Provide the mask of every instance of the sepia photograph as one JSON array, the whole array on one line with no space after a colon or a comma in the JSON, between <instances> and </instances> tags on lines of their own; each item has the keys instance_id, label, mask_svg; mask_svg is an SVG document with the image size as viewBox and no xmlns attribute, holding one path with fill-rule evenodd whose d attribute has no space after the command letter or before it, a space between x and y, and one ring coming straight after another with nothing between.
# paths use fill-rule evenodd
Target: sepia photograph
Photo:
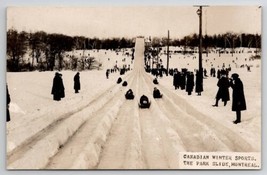
<instances>
[{"instance_id":1,"label":"sepia photograph","mask_svg":"<svg viewBox=\"0 0 267 175\"><path fill-rule=\"evenodd\" d=\"M58 6L9 6L6 10L6 110L6 170L168 170L201 169L241 169L260 170L262 163L261 159L262 93L262 66L261 62L262 50L262 6L212 5L165 6L103 6L64 7Z\"/></svg>"}]
</instances>

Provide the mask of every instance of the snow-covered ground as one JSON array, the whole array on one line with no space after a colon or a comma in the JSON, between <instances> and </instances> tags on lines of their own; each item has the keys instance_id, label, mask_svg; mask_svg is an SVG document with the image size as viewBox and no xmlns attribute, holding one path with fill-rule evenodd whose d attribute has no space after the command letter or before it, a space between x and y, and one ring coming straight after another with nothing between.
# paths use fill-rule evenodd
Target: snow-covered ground
<instances>
[{"instance_id":1,"label":"snow-covered ground","mask_svg":"<svg viewBox=\"0 0 267 175\"><path fill-rule=\"evenodd\" d=\"M135 62L131 63L131 57L127 58L125 62L121 62L125 55L121 52L117 54L108 51L90 52L90 56L94 56L98 60L103 63L103 70L97 70L80 72L81 82L81 90L79 94L75 94L73 88L73 77L76 72L72 71L62 71L66 97L60 101L54 101L51 94L52 82L55 72L35 72L7 73L7 80L11 101L10 105L11 121L7 123L7 169L110 169L179 168L178 156L180 152L261 152L261 60L248 60L252 53L234 54L234 56L222 54L219 58L218 54L212 53L207 56L203 54L203 67L207 69L209 75L210 67L219 68L225 63L226 68L230 64L232 68L230 73L238 73L243 82L247 106L247 110L242 112L242 123L235 125L231 122L235 119L235 112L231 112L231 100L225 108L220 101L218 108L211 107L215 102L215 96L218 89L216 85L219 79L211 77L204 78L204 91L200 97L194 93L189 97L185 91L174 90L171 76L160 78L158 87L164 95L163 99L155 101L152 97L153 85L151 75L146 73L143 68L143 59L144 47L140 38L136 45ZM187 56L179 54L172 54L170 61L170 68L187 68L192 71L198 67L198 54ZM112 67L116 61L120 65L126 63L131 65L132 70L121 76L123 80L128 80L128 86L124 87L116 83L119 73L112 73L107 80L105 76L105 70ZM145 94L153 101L150 109L139 110L138 101L141 94ZM136 98L131 101L125 100L124 95L129 88L133 89ZM251 73L245 68L239 68L243 64L251 65ZM162 54L160 58L166 65L166 55ZM76 51L77 55L83 51Z\"/></svg>"}]
</instances>

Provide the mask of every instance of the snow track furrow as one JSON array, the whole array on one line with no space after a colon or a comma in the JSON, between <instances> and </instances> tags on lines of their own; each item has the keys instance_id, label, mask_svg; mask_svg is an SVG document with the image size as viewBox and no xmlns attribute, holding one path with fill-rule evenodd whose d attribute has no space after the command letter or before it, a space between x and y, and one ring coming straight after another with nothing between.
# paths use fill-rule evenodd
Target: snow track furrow
<instances>
[{"instance_id":1,"label":"snow track furrow","mask_svg":"<svg viewBox=\"0 0 267 175\"><path fill-rule=\"evenodd\" d=\"M120 91L110 100L104 106L104 107L99 110L94 114L94 118L87 121L69 140L59 152L51 159L46 167L48 169L65 169L72 166L72 169L86 169L95 167L99 160L99 156L104 145L106 140L109 136L110 129L123 103L125 102L123 93ZM129 84L132 84L132 80L130 80ZM69 159L66 162L66 157ZM79 144L77 147L77 142Z\"/></svg>"},{"instance_id":2,"label":"snow track furrow","mask_svg":"<svg viewBox=\"0 0 267 175\"><path fill-rule=\"evenodd\" d=\"M52 124L48 129L42 130L42 132L39 132L37 137L32 138L32 139L18 149L17 149L15 153L8 157L8 165L9 169L12 169L18 167L25 169L32 167L36 167L36 169L43 168L47 164L49 159L56 154L59 148L63 146L66 141L73 135L86 120L92 118L95 112L102 108L103 106L121 91L124 88L119 84L105 93L104 96L99 97L99 99L94 99L93 102L88 105L81 110L75 113L63 120L60 120ZM36 153L41 149L47 150L41 154ZM64 135L64 138L59 136ZM127 78L133 78L131 76ZM62 134L63 131L66 134Z\"/></svg>"},{"instance_id":3,"label":"snow track furrow","mask_svg":"<svg viewBox=\"0 0 267 175\"><path fill-rule=\"evenodd\" d=\"M81 105L74 105L72 104L60 112L59 116L55 117L46 117L49 116L53 116L55 112L53 110L48 113L41 114L40 117L34 119L24 124L18 128L13 128L9 133L9 137L13 138L13 135L17 135L20 134L21 136L21 132L27 132L27 134L23 134L23 137L20 137L15 140L10 141L8 142L12 142L13 147L8 147L7 153L8 157L12 157L12 155L17 154L18 151L22 148L34 141L40 139L41 136L42 138L42 133L44 133L52 129L60 123L62 122L69 117L78 112L90 106L94 105L95 102L102 98L108 97L115 93L114 89L115 90L116 90L118 86L114 83L115 85L112 86L103 92L98 93L94 98L87 100L90 102L81 103L77 102ZM130 74L127 74L124 79L126 80L129 79ZM25 128L29 128L26 131ZM85 101L84 98L83 101ZM42 125L40 125L41 122ZM35 127L38 126L39 125L39 127Z\"/></svg>"},{"instance_id":4,"label":"snow track furrow","mask_svg":"<svg viewBox=\"0 0 267 175\"><path fill-rule=\"evenodd\" d=\"M246 152L253 151L252 146L237 133L233 131L217 121L213 120L210 116L207 116L198 111L186 101L164 87L159 85L160 88L164 95L164 102L160 102L159 106L167 114L166 116L171 117L174 124L176 123L176 126L179 133L185 140L187 151L225 151ZM152 82L152 78L145 74L146 81Z\"/></svg>"},{"instance_id":5,"label":"snow track furrow","mask_svg":"<svg viewBox=\"0 0 267 175\"><path fill-rule=\"evenodd\" d=\"M147 143L153 145L148 146L154 148L152 149L147 148L146 151L147 154L146 159L148 163L150 169L164 169L168 168L173 169L177 169L179 164L179 152L185 151L184 145L180 137L172 127L171 123L168 118L163 115L165 115L160 109L156 101L163 99L154 99L152 95L154 89L149 87L148 82L143 77L145 73L143 71L143 75L140 78L142 82L142 88L146 90L149 94L148 95L149 99L151 99L151 105L149 111L144 111L144 113L140 114L142 123L143 123L143 128L146 134L150 134L147 139L150 140L152 139L152 143ZM155 152L155 148L157 148L156 150Z\"/></svg>"},{"instance_id":6,"label":"snow track furrow","mask_svg":"<svg viewBox=\"0 0 267 175\"><path fill-rule=\"evenodd\" d=\"M126 100L124 104L122 105L120 110L112 126L110 134L105 145L104 146L100 156L100 161L96 168L101 169L112 169L139 168L143 168L142 166L141 145L140 147L141 140L139 135L140 131L136 125L137 124L136 119L138 116L135 111L138 107L136 96L134 100ZM138 89L137 76L135 76L133 83L130 87L136 95L136 89ZM115 159L117 161L112 161Z\"/></svg>"}]
</instances>

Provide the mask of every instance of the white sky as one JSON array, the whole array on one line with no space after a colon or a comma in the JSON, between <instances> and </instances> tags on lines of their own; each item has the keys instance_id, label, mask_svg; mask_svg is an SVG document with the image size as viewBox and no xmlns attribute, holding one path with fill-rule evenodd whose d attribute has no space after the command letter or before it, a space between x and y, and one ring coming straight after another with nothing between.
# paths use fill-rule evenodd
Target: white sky
<instances>
[{"instance_id":1,"label":"white sky","mask_svg":"<svg viewBox=\"0 0 267 175\"><path fill-rule=\"evenodd\" d=\"M110 37L134 37L138 35L149 36L156 36L160 37L167 36L167 30L170 30L171 37L175 38L182 37L189 34L198 33L199 22L199 18L196 12L199 7L187 6L153 6L147 7L143 6L115 7L109 7L105 6L99 7L51 7L9 7L7 11L7 29L12 27L20 31L24 30L33 32L42 30L51 33L61 33L72 36L76 35L80 36L105 38ZM256 6L210 6L203 8L203 34L218 34L230 31L238 33L242 32L255 34L256 33L261 34L261 9Z\"/></svg>"}]
</instances>

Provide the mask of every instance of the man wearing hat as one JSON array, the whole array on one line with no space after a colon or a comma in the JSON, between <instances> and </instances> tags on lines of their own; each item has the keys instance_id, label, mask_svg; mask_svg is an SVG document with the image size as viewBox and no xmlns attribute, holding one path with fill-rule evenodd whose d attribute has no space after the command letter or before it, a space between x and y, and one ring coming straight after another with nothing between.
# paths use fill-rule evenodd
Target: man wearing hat
<instances>
[{"instance_id":1,"label":"man wearing hat","mask_svg":"<svg viewBox=\"0 0 267 175\"><path fill-rule=\"evenodd\" d=\"M242 110L246 110L246 103L244 93L243 84L241 80L240 79L238 74L235 73L231 75L232 79L230 81L230 86L231 86L233 90L233 94L232 96L233 100L232 105L232 111L236 111L236 120L232 122L235 124L237 124L241 122L241 112Z\"/></svg>"}]
</instances>

